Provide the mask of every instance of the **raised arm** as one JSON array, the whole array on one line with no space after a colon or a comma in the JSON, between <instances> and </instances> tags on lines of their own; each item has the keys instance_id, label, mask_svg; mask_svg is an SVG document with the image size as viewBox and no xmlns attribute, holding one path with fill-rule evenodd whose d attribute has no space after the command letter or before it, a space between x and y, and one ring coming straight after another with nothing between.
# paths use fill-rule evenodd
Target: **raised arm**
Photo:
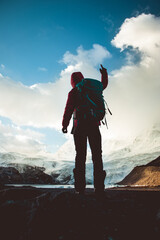
<instances>
[{"instance_id":1,"label":"raised arm","mask_svg":"<svg viewBox=\"0 0 160 240\"><path fill-rule=\"evenodd\" d=\"M101 81L103 85L103 89L105 89L108 85L108 76L107 69L102 66L102 63L101 65L100 71L101 75Z\"/></svg>"}]
</instances>

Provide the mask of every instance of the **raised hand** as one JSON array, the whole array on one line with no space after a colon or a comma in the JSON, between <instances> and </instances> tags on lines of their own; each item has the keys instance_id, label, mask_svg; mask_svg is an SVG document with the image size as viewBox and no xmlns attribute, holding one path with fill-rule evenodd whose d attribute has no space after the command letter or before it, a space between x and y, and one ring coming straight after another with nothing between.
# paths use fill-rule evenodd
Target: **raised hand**
<instances>
[{"instance_id":1,"label":"raised hand","mask_svg":"<svg viewBox=\"0 0 160 240\"><path fill-rule=\"evenodd\" d=\"M103 67L103 65L101 63L101 68L99 69L101 74L103 74L107 72L107 69Z\"/></svg>"}]
</instances>

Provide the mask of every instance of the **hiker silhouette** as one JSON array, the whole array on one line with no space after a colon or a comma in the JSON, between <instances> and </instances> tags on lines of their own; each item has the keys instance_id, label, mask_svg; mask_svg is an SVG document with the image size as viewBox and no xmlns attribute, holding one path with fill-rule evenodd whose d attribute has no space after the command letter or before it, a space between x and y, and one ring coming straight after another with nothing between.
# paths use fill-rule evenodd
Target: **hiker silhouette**
<instances>
[{"instance_id":1,"label":"hiker silhouette","mask_svg":"<svg viewBox=\"0 0 160 240\"><path fill-rule=\"evenodd\" d=\"M74 141L75 145L76 154L75 161L75 167L73 170L75 183L75 188L76 192L84 194L85 189L86 185L85 174L85 166L87 150L87 138L91 149L93 165L94 187L96 193L103 193L105 188L104 183L106 173L103 169L102 152L101 139L101 135L99 129L100 124L100 120L96 111L103 112L99 107L98 102L101 97L99 97L97 102L94 92L93 84L97 83L101 85L101 96L103 90L107 87L108 83L108 74L106 69L101 65L100 71L101 75L101 82L96 80L84 78L81 72L73 72L71 76L71 84L73 88L69 93L64 112L62 124L62 132L67 134L67 128L69 124L71 118L73 113L73 125L71 133L73 134ZM88 87L88 92L84 91L84 84L90 83L90 87ZM81 88L79 87L81 84Z\"/></svg>"}]
</instances>

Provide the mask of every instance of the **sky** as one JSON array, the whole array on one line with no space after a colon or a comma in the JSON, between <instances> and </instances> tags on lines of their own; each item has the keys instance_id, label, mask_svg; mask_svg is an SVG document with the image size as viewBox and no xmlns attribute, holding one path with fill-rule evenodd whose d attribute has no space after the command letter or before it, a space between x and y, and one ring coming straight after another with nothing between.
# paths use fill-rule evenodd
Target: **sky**
<instances>
[{"instance_id":1,"label":"sky","mask_svg":"<svg viewBox=\"0 0 160 240\"><path fill-rule=\"evenodd\" d=\"M34 0L14 0L0 0L0 133L1 151L14 152L29 154L35 154L55 153L71 138L70 134L65 135L61 134L61 123L67 95L71 88L70 83L70 76L73 71L81 71L85 77L100 79L99 67L101 63L106 67L109 75L109 85L104 94L113 113L113 117L109 120L109 131L103 134L104 139L109 137L122 138L135 137L136 133L146 127L159 123L160 118L159 107L159 97L160 83L159 79L160 27L160 4L158 0L142 0L136 1L116 0L83 0L79 1L73 0Z\"/></svg>"}]
</instances>

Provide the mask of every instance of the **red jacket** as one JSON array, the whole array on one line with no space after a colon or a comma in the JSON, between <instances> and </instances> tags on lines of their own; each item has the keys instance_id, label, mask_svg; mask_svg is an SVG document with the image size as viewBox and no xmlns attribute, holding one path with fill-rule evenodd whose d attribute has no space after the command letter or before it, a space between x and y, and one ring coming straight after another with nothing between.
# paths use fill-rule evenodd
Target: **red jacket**
<instances>
[{"instance_id":1,"label":"red jacket","mask_svg":"<svg viewBox=\"0 0 160 240\"><path fill-rule=\"evenodd\" d=\"M62 126L65 128L67 128L69 124L71 118L76 106L77 106L78 102L77 102L78 100L77 95L78 97L77 90L78 92L77 88L74 87L69 93L68 95L68 99L67 100L65 109L63 117ZM107 71L101 75L101 81L103 85L103 89L105 89L107 87L108 83L108 76ZM81 78L79 81L81 81L83 79L82 75L80 72L78 73ZM72 86L76 86L73 84L73 80L71 76L71 82ZM77 82L76 83L77 85Z\"/></svg>"}]
</instances>

